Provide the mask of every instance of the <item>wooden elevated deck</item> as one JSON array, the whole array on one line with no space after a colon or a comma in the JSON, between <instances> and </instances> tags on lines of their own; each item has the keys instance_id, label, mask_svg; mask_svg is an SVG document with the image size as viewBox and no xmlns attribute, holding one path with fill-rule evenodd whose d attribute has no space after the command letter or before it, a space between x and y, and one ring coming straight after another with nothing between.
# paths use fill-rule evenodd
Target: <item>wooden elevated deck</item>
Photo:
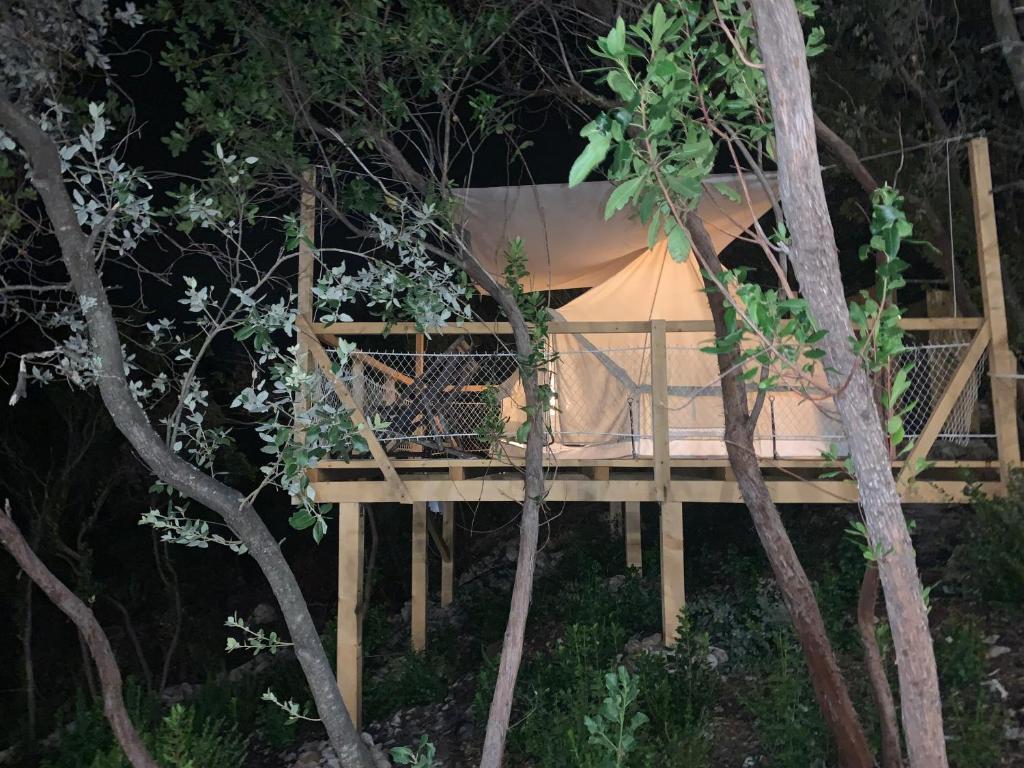
<instances>
[{"instance_id":1,"label":"wooden elevated deck","mask_svg":"<svg viewBox=\"0 0 1024 768\"><path fill-rule=\"evenodd\" d=\"M454 600L454 504L523 501L522 461L504 456L399 458L390 453L370 428L357 398L342 379L329 375L334 391L359 425L372 458L347 461L325 460L309 473L318 501L339 505L338 683L356 723L360 721L362 664L361 587L363 568L363 504L396 503L411 507L412 612L411 621L412 648L420 651L426 646L427 537L431 536L442 555L440 599L444 605ZM1016 360L1009 349L986 140L974 139L969 152L984 317L904 318L904 330L923 333L958 332L965 348L950 378L936 395L909 455L891 465L905 503L949 504L965 501L967 484L990 495L1004 494L1010 471L1020 465L1016 394ZM669 447L668 386L665 371L666 333L714 330L709 322L649 322L551 323L551 333L646 333L651 343L653 455L647 458L586 459L549 456L545 498L550 502L586 502L606 504L624 525L626 566L639 567L641 546L639 504L645 502L660 503L660 532L663 638L674 638L678 614L685 604L683 512L686 503L742 503L741 495L726 458L672 457ZM942 429L965 389L976 385L976 370L988 354L995 459L937 459L914 478L909 469L931 454ZM855 504L858 497L854 481L826 476L831 464L820 458L762 458L761 465L772 497L779 504ZM418 335L417 352L424 352L423 338L411 324L351 323L328 325L313 322L311 302L307 299L298 325L305 361L330 375L331 362L324 346L335 346L338 336ZM431 330L432 334L504 335L510 332L504 323L468 323ZM312 256L307 246L301 257L299 295L312 296ZM408 386L424 371L421 362L411 376L392 370L393 378ZM430 503L440 511L440 527L428 509ZM313 215L309 202L303 204L303 218Z\"/></svg>"}]
</instances>

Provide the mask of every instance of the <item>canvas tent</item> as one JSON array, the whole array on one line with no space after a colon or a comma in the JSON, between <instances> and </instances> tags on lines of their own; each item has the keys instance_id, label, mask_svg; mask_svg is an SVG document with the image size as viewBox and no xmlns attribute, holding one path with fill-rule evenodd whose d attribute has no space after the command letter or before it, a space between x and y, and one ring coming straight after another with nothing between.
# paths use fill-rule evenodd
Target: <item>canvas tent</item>
<instances>
[{"instance_id":1,"label":"canvas tent","mask_svg":"<svg viewBox=\"0 0 1024 768\"><path fill-rule=\"evenodd\" d=\"M518 235L524 240L530 275L528 289L587 288L585 292L556 311L559 319L570 321L712 320L702 277L694 257L678 263L669 256L664 239L649 248L647 228L625 209L606 223L603 213L611 184L591 181L570 190L562 184L463 190L467 228L474 254L492 274L501 277L507 240ZM580 458L624 458L652 455L650 338L646 333L554 335L551 341L557 357L550 369L554 394L550 416L553 452ZM716 357L699 350L710 342L710 332L668 333L669 434L671 455L679 457L724 456L723 417ZM785 458L816 457L831 443L839 443L839 427L831 401L813 402L797 391L771 391L758 421L755 444L760 456ZM767 190L748 182L749 201L734 202L718 190L723 186L740 187L736 176L711 177L698 211L719 253L771 207ZM512 383L503 404L504 415L513 423L522 419L521 390Z\"/></svg>"}]
</instances>

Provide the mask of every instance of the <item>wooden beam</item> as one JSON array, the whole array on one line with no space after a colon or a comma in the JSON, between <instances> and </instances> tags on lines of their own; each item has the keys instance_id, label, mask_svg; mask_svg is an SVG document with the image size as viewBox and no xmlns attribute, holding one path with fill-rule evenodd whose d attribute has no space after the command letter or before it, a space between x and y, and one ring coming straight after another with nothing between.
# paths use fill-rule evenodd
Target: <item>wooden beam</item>
<instances>
[{"instance_id":1,"label":"wooden beam","mask_svg":"<svg viewBox=\"0 0 1024 768\"><path fill-rule=\"evenodd\" d=\"M425 500L412 503L411 570L411 605L410 612L412 649L417 652L425 651L427 640L427 599L428 581L427 558L427 508Z\"/></svg>"},{"instance_id":2,"label":"wooden beam","mask_svg":"<svg viewBox=\"0 0 1024 768\"><path fill-rule=\"evenodd\" d=\"M975 335L941 397L932 410L928 420L907 457L897 478L897 489L905 488L920 460L926 458L954 406L960 397L971 378L975 369L990 341L990 329L986 323Z\"/></svg>"},{"instance_id":3,"label":"wooden beam","mask_svg":"<svg viewBox=\"0 0 1024 768\"><path fill-rule=\"evenodd\" d=\"M386 481L393 489L396 501L406 502L410 500L402 480L398 475L388 456L378 440L363 412L344 383L333 372L330 359L312 331L311 324L303 317L299 316L295 322L300 337L307 336L314 361L331 381L334 390L342 404L350 413L353 421L358 427L358 432L367 444L371 454Z\"/></svg>"},{"instance_id":4,"label":"wooden beam","mask_svg":"<svg viewBox=\"0 0 1024 768\"><path fill-rule=\"evenodd\" d=\"M372 321L347 323L315 324L316 334L326 337L417 335L424 331L414 323L404 322L390 324ZM549 325L549 333L554 334L602 333L646 333L650 330L648 321L552 321ZM905 330L977 329L984 318L966 317L946 317L942 318L902 318L899 325ZM428 335L511 335L511 325L501 322L466 322L426 329ZM694 332L714 333L713 321L677 321L667 320L666 328L667 333Z\"/></svg>"},{"instance_id":5,"label":"wooden beam","mask_svg":"<svg viewBox=\"0 0 1024 768\"><path fill-rule=\"evenodd\" d=\"M636 501L625 502L625 531L626 567L642 571L642 521L640 511L640 503Z\"/></svg>"},{"instance_id":6,"label":"wooden beam","mask_svg":"<svg viewBox=\"0 0 1024 768\"><path fill-rule=\"evenodd\" d=\"M346 708L357 729L361 728L362 682L362 589L364 548L363 517L361 506L358 502L346 502L339 505L339 531L338 602L336 664L338 683Z\"/></svg>"},{"instance_id":7,"label":"wooden beam","mask_svg":"<svg viewBox=\"0 0 1024 768\"><path fill-rule=\"evenodd\" d=\"M522 503L524 487L521 475L511 473L502 477L473 478L457 481L435 476L417 480L412 476L405 477L409 498L418 500ZM652 479L613 479L605 482L586 479L565 479L561 477L546 481L545 499L551 503L566 501L596 502L619 501L632 502L655 501L655 488ZM774 501L781 504L829 504L856 503L858 499L856 484L848 480L771 480L765 482ZM329 504L347 501L378 502L397 502L392 487L384 481L366 480L328 481L314 483L318 500ZM696 503L743 503L737 483L713 479L672 480L671 500ZM967 499L964 480L919 479L903 490L902 501L909 503L958 503ZM989 495L1005 495L1005 484L1001 482L982 482L979 488ZM629 519L629 509L627 505L627 526Z\"/></svg>"},{"instance_id":8,"label":"wooden beam","mask_svg":"<svg viewBox=\"0 0 1024 768\"><path fill-rule=\"evenodd\" d=\"M675 646L679 615L685 604L683 511L683 503L667 501L661 504L660 526L661 586L663 641L666 648Z\"/></svg>"},{"instance_id":9,"label":"wooden beam","mask_svg":"<svg viewBox=\"0 0 1024 768\"><path fill-rule=\"evenodd\" d=\"M670 456L668 414L668 389L666 324L664 320L654 319L650 325L652 400L653 462L657 501L664 501L669 498L670 482Z\"/></svg>"},{"instance_id":10,"label":"wooden beam","mask_svg":"<svg viewBox=\"0 0 1024 768\"><path fill-rule=\"evenodd\" d=\"M962 330L975 330L981 327L986 319L982 317L930 317L926 318L902 318L899 323L901 328L906 331Z\"/></svg>"},{"instance_id":11,"label":"wooden beam","mask_svg":"<svg viewBox=\"0 0 1024 768\"><path fill-rule=\"evenodd\" d=\"M368 353L358 351L351 353L351 357L360 364L377 370L389 378L411 387L414 382L413 378L387 365Z\"/></svg>"},{"instance_id":12,"label":"wooden beam","mask_svg":"<svg viewBox=\"0 0 1024 768\"><path fill-rule=\"evenodd\" d=\"M392 465L397 469L430 469L447 472L451 467L505 470L523 466L523 458L502 456L491 458L470 458L466 459L446 457L428 458L392 458ZM650 468L650 458L596 459L564 458L554 457L545 465L554 468L631 468L635 469ZM821 459L784 459L762 458L758 461L763 469L780 468L803 470L834 467L834 461ZM729 460L725 458L673 458L670 465L674 468L730 468ZM317 464L317 469L376 469L377 463L371 459L334 460L326 459ZM998 461L965 459L961 460L944 460L933 462L934 466L949 468L985 468L998 467ZM903 466L903 460L894 460L893 467ZM594 479L607 479L602 476Z\"/></svg>"},{"instance_id":13,"label":"wooden beam","mask_svg":"<svg viewBox=\"0 0 1024 768\"><path fill-rule=\"evenodd\" d=\"M1017 421L1017 362L1009 347L995 208L992 187L987 138L981 137L970 140L968 154L979 268L984 310L991 332L990 372L996 440L1002 481L1007 482L1011 470L1019 466L1021 461Z\"/></svg>"}]
</instances>

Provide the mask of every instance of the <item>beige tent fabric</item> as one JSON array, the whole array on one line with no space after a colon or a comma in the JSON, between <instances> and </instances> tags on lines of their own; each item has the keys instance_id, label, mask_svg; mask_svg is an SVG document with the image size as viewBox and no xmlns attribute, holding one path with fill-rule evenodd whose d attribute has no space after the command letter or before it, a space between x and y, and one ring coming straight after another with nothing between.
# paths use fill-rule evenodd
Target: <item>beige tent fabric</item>
<instances>
[{"instance_id":1,"label":"beige tent fabric","mask_svg":"<svg viewBox=\"0 0 1024 768\"><path fill-rule=\"evenodd\" d=\"M585 458L627 458L653 455L650 339L647 333L558 335L552 336L552 350L557 356L550 368L550 383L554 392L549 420L554 442L549 449L558 455ZM531 268L535 269L533 288L543 279L555 286L595 285L555 313L566 321L648 321L652 319L712 321L699 266L693 254L681 263L670 258L664 239L652 248L614 258L608 250L600 258L553 249L538 263L534 255L523 207L518 208L513 219L524 228ZM669 333L668 354L670 453L678 457L724 457L723 416L716 357L700 350L713 340L710 332ZM841 434L831 401L813 404L797 391L770 392L759 419L755 447L761 457L815 458ZM699 209L719 253L771 206L766 193L756 197L751 205L732 203L711 187ZM609 189L606 185L597 200L590 196L598 187L588 188L580 225L616 231L617 218L607 224L591 222L586 212L591 206L601 210ZM521 387L514 386L502 409L512 431L523 420ZM631 244L628 233L609 234L608 242L627 247ZM508 198L522 200L533 188L507 192ZM736 185L735 177L718 177L714 183ZM541 192L529 199L543 201L548 193ZM550 241L569 247L567 240ZM474 234L474 248L482 241ZM595 275L607 275L594 284ZM503 242L504 235L490 242ZM552 226L545 227L550 239Z\"/></svg>"},{"instance_id":2,"label":"beige tent fabric","mask_svg":"<svg viewBox=\"0 0 1024 768\"><path fill-rule=\"evenodd\" d=\"M530 280L525 287L529 290L547 290L594 287L617 274L630 263L648 252L648 228L638 221L627 207L608 220L604 219L605 204L612 189L610 182L584 182L570 190L566 184L549 184L515 187L467 188L455 192L463 202L464 223L474 255L490 273L500 277L503 272L507 243L514 237L522 237L527 252ZM740 191L736 175L713 175L707 180L705 197L699 207L699 212L719 252L770 207L768 193L752 176L746 180L752 203L732 202L715 188L720 185Z\"/></svg>"}]
</instances>

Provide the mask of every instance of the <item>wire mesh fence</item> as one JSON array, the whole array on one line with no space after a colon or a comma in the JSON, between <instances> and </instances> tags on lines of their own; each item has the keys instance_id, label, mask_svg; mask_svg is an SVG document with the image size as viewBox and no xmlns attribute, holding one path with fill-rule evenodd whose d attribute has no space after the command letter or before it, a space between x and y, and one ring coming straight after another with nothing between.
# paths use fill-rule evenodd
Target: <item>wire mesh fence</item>
<instances>
[{"instance_id":1,"label":"wire mesh fence","mask_svg":"<svg viewBox=\"0 0 1024 768\"><path fill-rule=\"evenodd\" d=\"M517 357L510 351L482 352L470 350L466 342L457 342L444 353L361 351L351 354L339 374L368 418L386 424L376 433L389 452L487 453L499 441L515 444L517 427L525 420ZM647 456L653 453L654 409L651 348L648 344L617 348L582 348L559 352L541 377L551 392L546 415L550 444L578 448L578 455ZM693 346L673 346L666 349L668 426L671 454L677 456L724 455L724 417L716 357ZM823 380L820 388L773 386L759 398L755 386L749 386L748 403L758 414L754 435L756 449L761 456L814 458L833 445L843 450L843 430ZM914 437L921 433L966 352L969 341L909 346L894 365L894 370L911 362L909 386L902 403L915 405L904 418L907 435ZM992 436L980 432L978 408L986 361L982 357L940 431L940 438L961 446ZM320 371L313 395L337 403L330 375Z\"/></svg>"}]
</instances>

